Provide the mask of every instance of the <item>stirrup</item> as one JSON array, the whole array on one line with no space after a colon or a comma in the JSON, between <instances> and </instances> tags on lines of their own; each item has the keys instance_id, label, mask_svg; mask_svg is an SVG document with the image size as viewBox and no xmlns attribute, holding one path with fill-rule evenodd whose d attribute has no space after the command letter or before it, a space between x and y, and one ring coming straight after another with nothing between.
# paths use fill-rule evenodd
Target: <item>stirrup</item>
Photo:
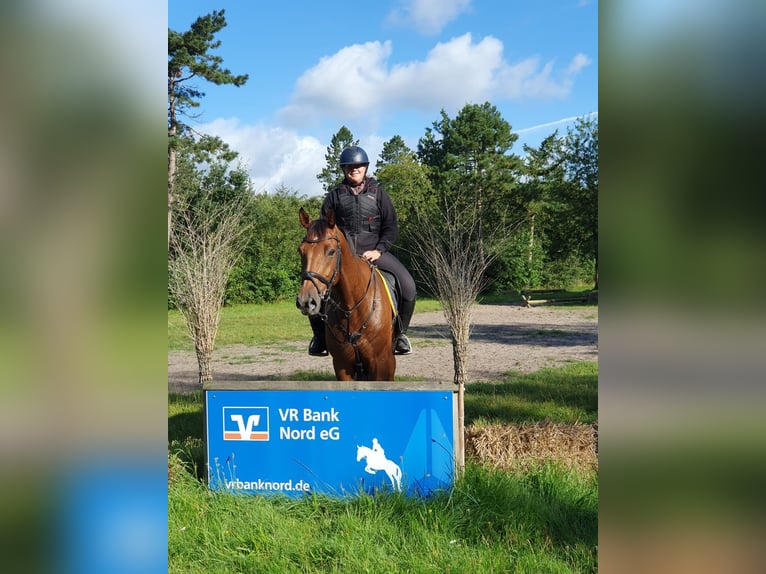
<instances>
[{"instance_id":1,"label":"stirrup","mask_svg":"<svg viewBox=\"0 0 766 574\"><path fill-rule=\"evenodd\" d=\"M410 342L406 334L402 333L397 338L395 342L394 350L394 354L401 355L408 355L412 353L412 350Z\"/></svg>"},{"instance_id":2,"label":"stirrup","mask_svg":"<svg viewBox=\"0 0 766 574\"><path fill-rule=\"evenodd\" d=\"M328 352L325 345L321 344L317 337L313 337L309 345L308 352L309 356L327 356Z\"/></svg>"}]
</instances>

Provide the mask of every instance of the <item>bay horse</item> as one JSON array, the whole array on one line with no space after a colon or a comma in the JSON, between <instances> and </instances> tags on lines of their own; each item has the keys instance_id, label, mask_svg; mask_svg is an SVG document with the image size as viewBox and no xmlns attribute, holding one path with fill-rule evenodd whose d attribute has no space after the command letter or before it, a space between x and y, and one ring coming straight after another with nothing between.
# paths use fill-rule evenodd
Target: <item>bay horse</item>
<instances>
[{"instance_id":1,"label":"bay horse","mask_svg":"<svg viewBox=\"0 0 766 574\"><path fill-rule=\"evenodd\" d=\"M336 378L340 381L360 380L393 381L396 365L396 359L393 351L394 333L394 312L382 278L375 266L356 254L335 221L334 210L328 210L324 218L313 220L301 206L299 213L300 222L307 232L298 248L301 258L302 269L301 274L302 284L295 303L304 315L321 317L324 322L327 348L332 358Z\"/></svg>"}]
</instances>

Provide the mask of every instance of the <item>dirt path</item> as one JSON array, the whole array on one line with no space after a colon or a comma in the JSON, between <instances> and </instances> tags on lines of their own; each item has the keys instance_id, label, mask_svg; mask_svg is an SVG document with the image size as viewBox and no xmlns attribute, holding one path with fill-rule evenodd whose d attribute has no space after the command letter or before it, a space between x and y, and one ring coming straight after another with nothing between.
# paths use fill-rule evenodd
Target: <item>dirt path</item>
<instances>
[{"instance_id":1,"label":"dirt path","mask_svg":"<svg viewBox=\"0 0 766 574\"><path fill-rule=\"evenodd\" d=\"M469 382L498 379L505 371L531 372L541 368L560 366L568 361L598 360L598 308L572 309L561 307L538 307L528 308L516 305L476 305L473 311L473 326L469 348ZM309 357L306 350L311 333L307 323L305 340L266 346L231 346L215 351L213 361L213 375L218 380L254 380L283 379L298 371L333 372L330 357ZM452 349L448 329L441 311L415 314L408 334L413 345L413 354L397 357L397 375L425 379L453 381ZM193 352L173 351L168 353L168 387L170 392L189 392L199 388L196 357Z\"/></svg>"}]
</instances>

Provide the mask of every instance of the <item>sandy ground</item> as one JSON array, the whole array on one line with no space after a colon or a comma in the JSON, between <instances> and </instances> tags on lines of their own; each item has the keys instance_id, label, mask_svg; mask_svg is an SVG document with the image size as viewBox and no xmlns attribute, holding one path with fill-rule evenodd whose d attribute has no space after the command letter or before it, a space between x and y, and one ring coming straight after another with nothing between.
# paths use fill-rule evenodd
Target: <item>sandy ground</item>
<instances>
[{"instance_id":1,"label":"sandy ground","mask_svg":"<svg viewBox=\"0 0 766 574\"><path fill-rule=\"evenodd\" d=\"M470 382L498 379L506 371L530 372L547 367L554 367L573 361L594 361L598 359L598 308L574 309L553 306L528 308L518 305L478 305L474 307L469 351L468 374ZM306 353L311 331L307 323L305 340L266 346L230 346L216 350L213 359L213 375L216 380L250 380L289 379L292 373L303 371L333 372L330 357L311 357ZM397 357L397 375L429 380L453 381L453 359L448 327L441 311L414 314L408 335L414 348L411 355ZM168 387L170 392L188 392L199 389L196 355L192 352L173 351L168 353Z\"/></svg>"}]
</instances>

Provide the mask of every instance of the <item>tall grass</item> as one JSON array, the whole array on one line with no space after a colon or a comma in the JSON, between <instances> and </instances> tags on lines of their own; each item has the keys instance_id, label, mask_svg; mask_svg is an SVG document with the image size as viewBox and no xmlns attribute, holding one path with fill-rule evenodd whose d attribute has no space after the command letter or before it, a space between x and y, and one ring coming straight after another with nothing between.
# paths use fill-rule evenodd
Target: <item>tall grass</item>
<instances>
[{"instance_id":1,"label":"tall grass","mask_svg":"<svg viewBox=\"0 0 766 574\"><path fill-rule=\"evenodd\" d=\"M178 458L170 457L171 477L169 497L169 572L183 573L383 573L406 572L429 573L461 572L482 573L597 572L597 484L595 476L581 476L550 464L525 473L510 473L470 464L451 490L426 500L388 493L344 499L314 495L296 500L279 497L256 497L210 492L182 468Z\"/></svg>"}]
</instances>

